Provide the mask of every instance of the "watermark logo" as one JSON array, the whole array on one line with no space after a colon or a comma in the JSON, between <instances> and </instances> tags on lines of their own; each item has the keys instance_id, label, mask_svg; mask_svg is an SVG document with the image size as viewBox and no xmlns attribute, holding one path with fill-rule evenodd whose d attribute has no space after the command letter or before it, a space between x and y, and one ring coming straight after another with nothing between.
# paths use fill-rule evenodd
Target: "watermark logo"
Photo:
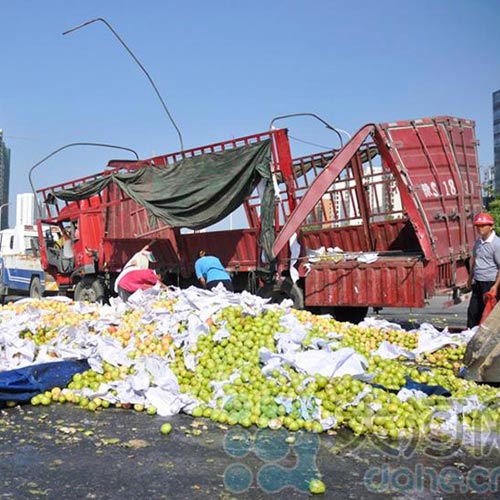
<instances>
[{"instance_id":1,"label":"watermark logo","mask_svg":"<svg viewBox=\"0 0 500 500\"><path fill-rule=\"evenodd\" d=\"M362 448L376 450L391 458L410 459L417 455L422 454L427 457L443 460L455 456L458 450L466 448L469 454L475 458L483 458L500 451L500 434L492 427L482 426L478 423L468 424L458 419L454 413L450 412L436 412L428 417L422 424L410 430L401 432L396 439L390 439L388 433L379 435L373 433L357 434L341 429L329 450L332 454L352 453ZM395 428L394 420L389 417L383 417L388 420L390 428ZM376 419L381 417L371 417Z\"/></svg>"},{"instance_id":2,"label":"watermark logo","mask_svg":"<svg viewBox=\"0 0 500 500\"><path fill-rule=\"evenodd\" d=\"M446 466L440 469L435 467L426 467L421 464L416 464L413 468L400 466L394 467L385 464L380 467L372 467L367 470L363 479L364 485L368 491L376 493L407 493L411 492L420 493L424 491L441 494L466 493L500 493L500 466L490 469L479 466L475 466L466 472L452 466Z\"/></svg>"},{"instance_id":3,"label":"watermark logo","mask_svg":"<svg viewBox=\"0 0 500 500\"><path fill-rule=\"evenodd\" d=\"M226 435L224 441L224 448L227 453L236 460L241 459L252 453L264 463L255 473L244 463L236 462L228 466L224 472L224 483L226 488L233 493L241 493L247 491L255 482L264 492L273 493L289 487L302 491L308 491L310 481L320 475L316 463L316 459L320 444L320 439L317 434L301 431L291 434L283 429L278 430L260 429L255 434L245 429L236 428L229 431ZM295 458L293 466L285 466L281 462L291 458Z\"/></svg>"}]
</instances>

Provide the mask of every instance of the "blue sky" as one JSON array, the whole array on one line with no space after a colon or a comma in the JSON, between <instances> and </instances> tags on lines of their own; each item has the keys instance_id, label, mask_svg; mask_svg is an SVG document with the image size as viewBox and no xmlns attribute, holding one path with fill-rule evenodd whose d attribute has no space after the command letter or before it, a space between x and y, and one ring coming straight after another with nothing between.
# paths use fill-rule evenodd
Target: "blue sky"
<instances>
[{"instance_id":1,"label":"blue sky","mask_svg":"<svg viewBox=\"0 0 500 500\"><path fill-rule=\"evenodd\" d=\"M135 148L142 158L179 150L177 135L143 74L103 24L96 23L65 37L61 32L94 17L105 17L148 69L183 134L186 148L267 130L273 116L296 112L311 112L352 133L368 122L379 122L447 114L474 119L480 144L479 159L484 166L493 162L491 93L500 88L500 4L498 0L340 1L268 1L133 1L123 0L47 1L0 0L0 127L12 152L10 198L14 201L16 193L29 191L28 172L31 166L59 146L76 141L104 142ZM33 175L37 188L101 171L109 159L128 155L94 148L72 148L41 165ZM281 123L288 126L293 137L335 148L335 137L321 126L305 118ZM291 143L295 154L303 154L319 149L296 142Z\"/></svg>"}]
</instances>

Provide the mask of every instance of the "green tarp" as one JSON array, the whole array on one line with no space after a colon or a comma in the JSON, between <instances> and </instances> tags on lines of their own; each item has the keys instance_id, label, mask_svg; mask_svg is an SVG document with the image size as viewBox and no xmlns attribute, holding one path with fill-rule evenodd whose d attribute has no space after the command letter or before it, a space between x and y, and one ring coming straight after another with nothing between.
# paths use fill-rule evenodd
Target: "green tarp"
<instances>
[{"instance_id":1,"label":"green tarp","mask_svg":"<svg viewBox=\"0 0 500 500\"><path fill-rule=\"evenodd\" d=\"M223 219L241 205L246 197L250 195L260 181L264 180L264 191L261 203L261 226L260 243L270 260L274 238L274 195L270 169L271 159L271 144L268 140L232 149L188 158L166 166L149 166L131 172L110 174L79 185L72 189L55 191L54 197L67 201L73 201L85 199L102 191L109 183L114 182L131 198L146 209L151 216L160 220L172 227L184 227L192 229L200 229L210 226Z\"/></svg>"}]
</instances>

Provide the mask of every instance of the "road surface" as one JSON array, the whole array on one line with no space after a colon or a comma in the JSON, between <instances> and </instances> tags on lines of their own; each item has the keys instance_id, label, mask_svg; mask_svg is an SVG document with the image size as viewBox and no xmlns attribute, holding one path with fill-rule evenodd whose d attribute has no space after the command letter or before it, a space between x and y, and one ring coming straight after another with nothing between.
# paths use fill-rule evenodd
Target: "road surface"
<instances>
[{"instance_id":1,"label":"road surface","mask_svg":"<svg viewBox=\"0 0 500 500\"><path fill-rule=\"evenodd\" d=\"M396 308L384 308L378 313L370 309L369 316L379 317L379 318L398 323L408 329L417 327L420 324L427 322L432 324L437 328L466 329L468 300L466 300L457 305L449 305L452 299L448 296L436 296L429 300L428 305L424 308L420 309Z\"/></svg>"},{"instance_id":2,"label":"road surface","mask_svg":"<svg viewBox=\"0 0 500 500\"><path fill-rule=\"evenodd\" d=\"M320 475L327 488L323 498L360 499L395 497L402 499L450 498L454 500L467 499L475 492L477 498L498 498L500 491L500 455L497 448L469 449L457 447L453 441L441 441L422 435L418 441L378 441L370 437L356 438L350 432L342 431L335 435L294 434L295 443L289 443L291 434L255 428L224 427L207 420L180 415L168 419L128 410L108 409L95 413L71 405L54 404L47 407L24 406L0 411L0 498L19 499L35 498L56 499L219 499L301 499L310 497L307 491L309 479ZM167 435L160 434L160 425L168 420L173 424L173 431Z\"/></svg>"}]
</instances>

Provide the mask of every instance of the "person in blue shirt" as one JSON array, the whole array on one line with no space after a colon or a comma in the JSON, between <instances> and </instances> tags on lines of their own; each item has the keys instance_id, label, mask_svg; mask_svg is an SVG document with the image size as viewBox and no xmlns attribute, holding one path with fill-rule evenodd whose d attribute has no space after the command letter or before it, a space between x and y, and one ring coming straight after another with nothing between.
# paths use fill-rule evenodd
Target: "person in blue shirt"
<instances>
[{"instance_id":1,"label":"person in blue shirt","mask_svg":"<svg viewBox=\"0 0 500 500\"><path fill-rule=\"evenodd\" d=\"M205 250L200 250L198 254L198 258L195 263L195 270L196 276L202 285L204 287L210 290L217 286L221 282L225 288L230 291L234 291L233 288L231 278L229 274L225 269L220 260L216 256L206 255Z\"/></svg>"}]
</instances>

